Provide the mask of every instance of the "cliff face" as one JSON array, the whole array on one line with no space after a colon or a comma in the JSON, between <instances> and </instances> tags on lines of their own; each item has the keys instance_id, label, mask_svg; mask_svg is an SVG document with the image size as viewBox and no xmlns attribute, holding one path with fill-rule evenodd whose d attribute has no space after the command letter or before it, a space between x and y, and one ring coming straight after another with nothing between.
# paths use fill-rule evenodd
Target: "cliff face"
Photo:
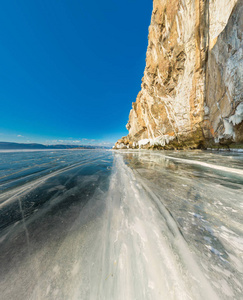
<instances>
[{"instance_id":1,"label":"cliff face","mask_svg":"<svg viewBox=\"0 0 243 300\"><path fill-rule=\"evenodd\" d=\"M227 139L238 142L243 142L243 56L243 1L239 0L235 6L227 23L223 31L215 39L216 33L213 36L210 46L207 66L206 83L206 94L205 105L207 108L207 113L204 118L205 120L205 125L209 125L211 128L211 133L217 143L222 139ZM231 1L232 3L237 1Z\"/></svg>"},{"instance_id":2,"label":"cliff face","mask_svg":"<svg viewBox=\"0 0 243 300\"><path fill-rule=\"evenodd\" d=\"M127 127L129 134L116 143L116 147L153 147L157 146L167 148L196 148L210 141L217 143L224 140L243 142L243 136L243 46L242 42L243 36L243 0L154 0L151 24L149 28L148 45L146 57L146 66L141 88L136 101L132 106Z\"/></svg>"}]
</instances>

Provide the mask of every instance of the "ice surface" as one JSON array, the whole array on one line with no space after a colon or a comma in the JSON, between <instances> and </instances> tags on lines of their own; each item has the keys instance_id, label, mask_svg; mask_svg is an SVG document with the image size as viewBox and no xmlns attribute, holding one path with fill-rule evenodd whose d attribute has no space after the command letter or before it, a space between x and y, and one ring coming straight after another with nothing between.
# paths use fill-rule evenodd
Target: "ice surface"
<instances>
[{"instance_id":1,"label":"ice surface","mask_svg":"<svg viewBox=\"0 0 243 300\"><path fill-rule=\"evenodd\" d=\"M124 151L117 152L105 151L72 151L67 152L7 154L0 158L0 183L1 193L0 228L0 299L100 299L104 300L159 299L241 299L243 292L243 231L242 220L243 198L243 155L239 153L228 153L159 151Z\"/></svg>"}]
</instances>

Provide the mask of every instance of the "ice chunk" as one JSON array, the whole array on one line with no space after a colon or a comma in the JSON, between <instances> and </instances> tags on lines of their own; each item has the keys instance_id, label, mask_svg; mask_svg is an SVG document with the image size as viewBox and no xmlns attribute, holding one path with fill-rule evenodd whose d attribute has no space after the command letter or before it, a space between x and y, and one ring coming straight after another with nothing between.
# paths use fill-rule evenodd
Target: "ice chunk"
<instances>
[{"instance_id":1,"label":"ice chunk","mask_svg":"<svg viewBox=\"0 0 243 300\"><path fill-rule=\"evenodd\" d=\"M241 103L237 106L234 116L233 114L229 119L229 123L230 121L234 126L240 124L242 122L243 118L243 102Z\"/></svg>"}]
</instances>

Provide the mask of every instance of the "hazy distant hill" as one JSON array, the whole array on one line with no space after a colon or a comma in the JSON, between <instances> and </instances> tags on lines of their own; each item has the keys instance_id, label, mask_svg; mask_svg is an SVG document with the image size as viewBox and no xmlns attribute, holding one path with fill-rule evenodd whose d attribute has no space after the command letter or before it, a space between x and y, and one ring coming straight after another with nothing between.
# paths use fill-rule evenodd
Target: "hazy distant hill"
<instances>
[{"instance_id":1,"label":"hazy distant hill","mask_svg":"<svg viewBox=\"0 0 243 300\"><path fill-rule=\"evenodd\" d=\"M24 143L4 142L0 142L0 150L5 150L24 149L100 149L106 149L110 147L97 146L81 145L46 145L34 143Z\"/></svg>"}]
</instances>

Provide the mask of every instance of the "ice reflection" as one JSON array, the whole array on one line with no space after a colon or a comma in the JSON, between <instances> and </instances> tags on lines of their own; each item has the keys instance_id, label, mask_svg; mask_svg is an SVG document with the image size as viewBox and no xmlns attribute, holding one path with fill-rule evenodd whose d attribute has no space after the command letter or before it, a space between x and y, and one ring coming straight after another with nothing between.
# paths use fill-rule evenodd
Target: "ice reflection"
<instances>
[{"instance_id":1,"label":"ice reflection","mask_svg":"<svg viewBox=\"0 0 243 300\"><path fill-rule=\"evenodd\" d=\"M123 156L125 161L156 195L165 206L173 217L186 240L192 252L195 253L202 268L223 299L230 297L240 298L242 291L242 284L239 285L238 279L242 279L243 231L242 226L243 188L242 156L238 154L234 155L223 155L205 152L169 152L159 153L140 151L140 153L124 153ZM209 164L217 162L217 166L222 166L222 170L217 170L207 167L198 165L188 164L186 160L192 158L198 161ZM181 162L170 158L174 158L180 157ZM237 168L236 172L233 171Z\"/></svg>"}]
</instances>

